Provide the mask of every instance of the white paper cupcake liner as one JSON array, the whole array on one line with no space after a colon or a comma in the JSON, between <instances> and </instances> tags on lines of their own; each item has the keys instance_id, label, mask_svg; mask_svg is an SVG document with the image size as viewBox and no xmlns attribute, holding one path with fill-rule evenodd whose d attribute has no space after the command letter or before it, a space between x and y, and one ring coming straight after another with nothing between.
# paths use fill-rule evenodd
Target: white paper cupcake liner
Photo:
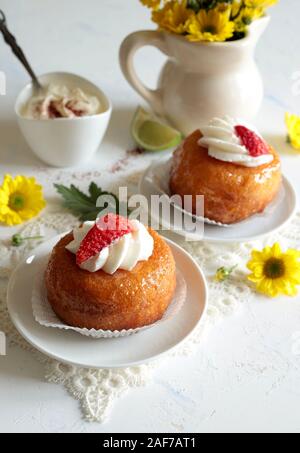
<instances>
[{"instance_id":1,"label":"white paper cupcake liner","mask_svg":"<svg viewBox=\"0 0 300 453\"><path fill-rule=\"evenodd\" d=\"M172 158L170 158L159 166L155 166L155 173L154 170L154 166L151 167L147 177L147 181L162 195L166 195L167 197L171 197L171 194L169 186ZM249 220L248 218L240 222L229 225L209 219L209 218L197 216L188 211L183 209L182 206L176 205L172 200L170 203L174 209L178 209L183 213L187 215L191 216L196 220L211 225L228 228L243 224ZM252 219L256 217L263 217L271 215L276 209L279 204L281 203L285 196L285 189L282 183L281 189L278 194L276 198L267 206L265 210L261 213L254 214L251 218Z\"/></svg>"},{"instance_id":2,"label":"white paper cupcake liner","mask_svg":"<svg viewBox=\"0 0 300 453\"><path fill-rule=\"evenodd\" d=\"M41 325L48 328L54 328L73 331L85 336L97 339L106 338L111 338L126 337L151 328L174 317L181 309L186 299L187 288L185 280L181 273L177 269L177 284L175 293L172 302L161 320L151 325L145 326L141 328L118 331L102 330L72 327L66 324L57 317L47 299L47 293L44 281L44 275L48 261L48 257L39 273L36 276L33 287L32 294L32 306L34 319Z\"/></svg>"}]
</instances>

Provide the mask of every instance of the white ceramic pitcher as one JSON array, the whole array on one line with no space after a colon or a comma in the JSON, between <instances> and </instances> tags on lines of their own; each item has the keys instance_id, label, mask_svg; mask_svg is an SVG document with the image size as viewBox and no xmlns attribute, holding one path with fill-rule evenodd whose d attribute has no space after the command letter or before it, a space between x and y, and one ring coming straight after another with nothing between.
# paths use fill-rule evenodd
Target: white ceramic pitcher
<instances>
[{"instance_id":1,"label":"white ceramic pitcher","mask_svg":"<svg viewBox=\"0 0 300 453\"><path fill-rule=\"evenodd\" d=\"M157 114L165 117L177 128L187 135L215 116L222 116L227 115L248 120L253 119L259 110L263 96L263 83L254 59L254 51L258 40L269 23L269 17L264 17L253 22L249 28L249 32L245 38L239 40L221 43L194 43L187 41L184 37L161 31L139 31L128 36L122 44L120 51L120 63L124 75L133 88L146 100ZM160 75L157 90L149 90L138 77L135 70L133 61L135 53L142 47L148 45L156 47L169 57Z\"/></svg>"}]
</instances>

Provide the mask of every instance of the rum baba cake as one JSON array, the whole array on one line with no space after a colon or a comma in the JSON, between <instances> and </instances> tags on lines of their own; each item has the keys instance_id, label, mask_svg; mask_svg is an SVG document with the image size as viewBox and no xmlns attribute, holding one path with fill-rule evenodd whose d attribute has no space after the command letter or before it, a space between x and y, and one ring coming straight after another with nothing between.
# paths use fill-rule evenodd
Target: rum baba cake
<instances>
[{"instance_id":1,"label":"rum baba cake","mask_svg":"<svg viewBox=\"0 0 300 453\"><path fill-rule=\"evenodd\" d=\"M170 182L170 189L172 194L193 196L193 212L196 213L196 195L204 195L204 213L205 217L224 224L233 224L246 219L255 214L263 212L266 208L276 197L280 189L282 182L281 164L279 156L275 150L269 145L255 132L229 118L219 119L215 118L208 125L190 135L174 153L172 164Z\"/></svg>"},{"instance_id":2,"label":"rum baba cake","mask_svg":"<svg viewBox=\"0 0 300 453\"><path fill-rule=\"evenodd\" d=\"M96 222L87 222L62 238L54 248L45 273L45 280L48 300L56 315L64 322L71 326L92 329L114 330L133 329L150 325L161 319L172 301L176 286L176 266L170 247L155 231L148 229L136 220L129 221L121 217L110 214Z\"/></svg>"}]
</instances>

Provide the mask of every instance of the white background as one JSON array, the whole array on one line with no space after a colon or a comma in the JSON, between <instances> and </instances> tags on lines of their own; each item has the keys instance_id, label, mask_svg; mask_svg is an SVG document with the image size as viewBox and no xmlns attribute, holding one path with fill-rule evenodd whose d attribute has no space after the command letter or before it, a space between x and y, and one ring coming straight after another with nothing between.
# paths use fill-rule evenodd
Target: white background
<instances>
[{"instance_id":1,"label":"white background","mask_svg":"<svg viewBox=\"0 0 300 453\"><path fill-rule=\"evenodd\" d=\"M0 431L57 432L177 432L300 431L300 356L292 354L293 334L300 330L300 297L291 300L259 301L243 306L240 311L214 328L195 356L168 360L156 371L153 382L145 388L132 391L118 402L109 421L104 425L82 421L77 402L60 386L44 382L44 369L30 354L14 348L9 349L7 357L0 357ZM138 0L2 0L0 6L6 12L9 24L38 73L60 70L76 72L98 83L112 99L115 109L108 137L116 137L112 144L106 140L90 168L100 167L108 159L114 162L130 145L128 126L133 112L140 100L123 79L118 63L118 48L123 38L133 30L153 28L147 10L140 6ZM300 113L300 97L292 95L292 74L300 69L299 45L300 41L299 22L300 0L283 0L272 12L272 21L257 50L257 58L265 83L265 102L256 123L265 137L281 152L285 172L293 182L299 194L299 174L300 156L284 143L284 112L288 110ZM6 172L33 174L33 167L42 165L29 151L17 129L13 108L14 99L27 80L27 75L0 39L0 71L4 71L7 77L7 96L0 98L0 177ZM142 50L137 59L141 76L153 86L163 58L155 50ZM9 236L11 232L2 227L1 237Z\"/></svg>"}]
</instances>

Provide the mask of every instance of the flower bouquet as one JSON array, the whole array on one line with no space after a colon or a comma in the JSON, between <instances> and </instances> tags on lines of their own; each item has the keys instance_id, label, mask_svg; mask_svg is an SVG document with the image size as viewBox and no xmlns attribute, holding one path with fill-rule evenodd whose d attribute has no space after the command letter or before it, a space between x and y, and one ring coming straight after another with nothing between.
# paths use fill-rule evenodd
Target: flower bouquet
<instances>
[{"instance_id":1,"label":"flower bouquet","mask_svg":"<svg viewBox=\"0 0 300 453\"><path fill-rule=\"evenodd\" d=\"M159 29L185 36L188 41L195 42L212 42L216 41L221 42L241 39L246 36L250 24L254 21L265 15L266 9L271 6L277 3L278 0L175 0L140 0L142 4L148 7L152 10L152 19L159 27Z\"/></svg>"}]
</instances>

